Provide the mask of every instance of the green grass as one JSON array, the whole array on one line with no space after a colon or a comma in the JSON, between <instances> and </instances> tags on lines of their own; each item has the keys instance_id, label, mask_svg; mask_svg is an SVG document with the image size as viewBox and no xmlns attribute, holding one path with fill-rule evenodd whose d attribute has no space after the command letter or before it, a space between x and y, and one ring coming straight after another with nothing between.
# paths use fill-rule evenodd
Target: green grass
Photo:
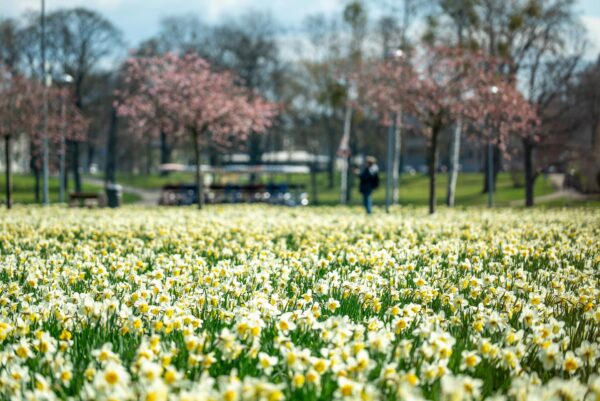
<instances>
[{"instance_id":1,"label":"green grass","mask_svg":"<svg viewBox=\"0 0 600 401\"><path fill-rule=\"evenodd\" d=\"M487 201L487 194L482 193L484 175L480 173L461 173L458 178L456 200L456 206L465 206L484 205ZM171 173L165 177L156 174L150 175L140 175L118 174L117 179L120 184L147 189L158 189L165 184L188 183L193 183L193 173ZM400 187L400 204L420 206L428 204L428 177L422 174L410 175L405 174L401 176ZM524 188L516 188L509 173L499 173L497 188L494 198L496 206L508 206L510 202L524 199ZM328 188L327 173L319 173L317 178L318 198L318 205L333 205L339 203L339 187L340 175L336 173L334 188ZM310 180L310 175L291 174L291 175L276 174L271 176L261 176L262 182L267 183L271 180L277 183L284 182L306 185L306 189L311 195ZM439 173L437 177L437 198L438 204L444 204L447 188L447 174ZM540 196L555 192L548 179L539 178L535 186L535 195ZM379 206L385 203L385 176L383 172L380 176L381 186L374 192L374 203ZM361 199L357 188L359 179L355 178L351 202L354 205L360 205ZM232 175L228 179L237 182L236 177ZM310 200L315 204L314 199Z\"/></svg>"},{"instance_id":2,"label":"green grass","mask_svg":"<svg viewBox=\"0 0 600 401\"><path fill-rule=\"evenodd\" d=\"M563 198L550 201L544 203L539 205L540 207L551 208L574 207L587 207L600 208L600 194L589 199L582 200L580 199L573 199Z\"/></svg>"},{"instance_id":3,"label":"green grass","mask_svg":"<svg viewBox=\"0 0 600 401\"><path fill-rule=\"evenodd\" d=\"M13 202L16 203L30 204L35 203L35 195L34 191L35 181L33 174L14 174L12 178L13 184ZM53 203L59 201L59 181L57 177L50 177L49 182L49 189L50 201ZM82 190L86 192L105 192L102 187L84 182ZM6 202L5 183L5 175L0 176L0 202L4 204ZM124 204L133 203L139 200L138 196L124 192L122 200ZM72 182L71 187L72 190Z\"/></svg>"},{"instance_id":4,"label":"green grass","mask_svg":"<svg viewBox=\"0 0 600 401\"><path fill-rule=\"evenodd\" d=\"M160 176L159 174L143 175L136 175L121 173L117 173L117 181L119 184L137 187L139 188L151 190L159 190L162 186L167 184L190 183L194 183L194 177L193 173L181 172L175 172L177 173L172 173L167 176Z\"/></svg>"}]
</instances>

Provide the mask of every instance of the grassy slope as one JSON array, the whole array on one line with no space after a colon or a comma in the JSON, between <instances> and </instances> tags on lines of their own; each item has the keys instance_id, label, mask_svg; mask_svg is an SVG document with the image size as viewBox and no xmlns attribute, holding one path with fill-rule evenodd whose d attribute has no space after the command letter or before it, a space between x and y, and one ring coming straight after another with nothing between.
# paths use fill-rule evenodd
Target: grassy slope
<instances>
[{"instance_id":1,"label":"grassy slope","mask_svg":"<svg viewBox=\"0 0 600 401\"><path fill-rule=\"evenodd\" d=\"M461 173L458 178L456 201L457 206L484 205L487 201L487 195L481 193L484 176L480 173ZM406 205L426 205L428 197L428 176L420 175L403 175L401 179L400 194L400 203ZM165 177L157 175L145 175L137 176L122 174L118 176L119 183L147 189L159 189L163 184L170 183L193 182L193 175L189 173L175 173ZM495 204L500 205L507 205L511 201L524 199L524 188L514 188L510 175L506 173L501 173L498 178L497 191L495 195ZM336 204L339 199L339 174L336 174L335 186L331 189L327 187L327 173L319 173L318 178L318 198L319 204ZM307 190L310 194L309 182L311 178L307 175L275 175L273 178L275 182L284 182L307 185ZM446 194L447 174L438 174L437 195L438 203L443 204ZM539 178L536 183L535 192L536 196L545 195L554 191L550 183L543 178ZM381 174L381 185L374 195L375 204L383 204L385 199L385 174ZM352 204L360 204L360 195L357 190L357 180L355 179ZM262 177L264 183L269 181L268 175ZM233 176L229 177L234 180Z\"/></svg>"},{"instance_id":2,"label":"grassy slope","mask_svg":"<svg viewBox=\"0 0 600 401\"><path fill-rule=\"evenodd\" d=\"M34 203L35 199L34 192L34 187L35 181L33 175L26 174L28 175L15 174L13 177L13 202L18 203ZM51 177L49 180L49 193L51 202L58 202L59 194L59 180L55 177ZM5 191L5 179L4 175L0 175L0 202L5 203L6 196ZM103 192L103 188L98 186L85 183L83 183L83 191L88 192ZM123 203L132 203L138 200L137 196L130 194L123 194Z\"/></svg>"}]
</instances>

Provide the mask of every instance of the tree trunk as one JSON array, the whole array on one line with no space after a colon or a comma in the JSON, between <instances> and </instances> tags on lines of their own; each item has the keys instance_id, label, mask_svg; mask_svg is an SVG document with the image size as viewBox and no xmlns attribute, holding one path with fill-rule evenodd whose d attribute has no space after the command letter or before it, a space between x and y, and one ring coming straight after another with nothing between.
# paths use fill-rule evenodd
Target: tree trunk
<instances>
[{"instance_id":1,"label":"tree trunk","mask_svg":"<svg viewBox=\"0 0 600 401\"><path fill-rule=\"evenodd\" d=\"M89 174L91 171L91 166L92 166L95 154L95 147L93 143L89 139L87 146L87 167L86 169Z\"/></svg>"},{"instance_id":2,"label":"tree trunk","mask_svg":"<svg viewBox=\"0 0 600 401\"><path fill-rule=\"evenodd\" d=\"M462 131L462 122L459 118L455 124L451 146L450 163L450 168L448 180L448 185L446 203L449 207L453 207L455 203L455 198L457 179L459 171L460 157L460 143Z\"/></svg>"},{"instance_id":3,"label":"tree trunk","mask_svg":"<svg viewBox=\"0 0 600 401\"><path fill-rule=\"evenodd\" d=\"M523 139L524 151L524 157L525 179L525 207L532 207L534 204L534 193L535 175L533 169L533 153L534 147L532 143L527 139Z\"/></svg>"},{"instance_id":4,"label":"tree trunk","mask_svg":"<svg viewBox=\"0 0 600 401\"><path fill-rule=\"evenodd\" d=\"M335 171L337 156L337 148L338 144L336 140L337 134L338 133L335 127L331 127L332 123L326 123L326 127L328 138L328 154L329 158L327 166L327 188L332 190L335 186ZM333 119L335 115L333 113L330 118Z\"/></svg>"},{"instance_id":5,"label":"tree trunk","mask_svg":"<svg viewBox=\"0 0 600 401\"><path fill-rule=\"evenodd\" d=\"M63 177L64 185L65 194L67 197L69 190L68 188L69 186L68 171L65 167L65 173Z\"/></svg>"},{"instance_id":6,"label":"tree trunk","mask_svg":"<svg viewBox=\"0 0 600 401\"><path fill-rule=\"evenodd\" d=\"M105 171L105 179L106 183L116 183L116 165L117 127L117 113L115 108L113 107L111 111L110 120L110 124L108 133L107 144L107 153Z\"/></svg>"},{"instance_id":7,"label":"tree trunk","mask_svg":"<svg viewBox=\"0 0 600 401\"><path fill-rule=\"evenodd\" d=\"M353 169L352 162L352 156L348 156L346 161L347 165L347 176L346 197L346 204L351 204L352 198L352 193L354 181L354 174L352 173Z\"/></svg>"},{"instance_id":8,"label":"tree trunk","mask_svg":"<svg viewBox=\"0 0 600 401\"><path fill-rule=\"evenodd\" d=\"M71 160L74 179L74 192L82 192L82 184L80 170L80 150L78 141L71 141ZM83 113L84 112L83 105L82 96L82 92L83 76L79 74L75 77L74 92L75 104L78 110ZM87 139L91 139L88 132Z\"/></svg>"},{"instance_id":9,"label":"tree trunk","mask_svg":"<svg viewBox=\"0 0 600 401\"><path fill-rule=\"evenodd\" d=\"M489 146L486 141L482 146L482 150L484 154L484 158L483 179L483 187L482 191L483 195L488 193L489 180L488 176L489 166L490 161L488 147Z\"/></svg>"},{"instance_id":10,"label":"tree trunk","mask_svg":"<svg viewBox=\"0 0 600 401\"><path fill-rule=\"evenodd\" d=\"M347 201L347 204L351 204L352 200L354 187L355 183L355 174L352 173L353 169L352 162L352 156L357 154L357 145L355 137L351 137L350 142L350 148L351 150L350 155L347 160L348 169L347 188L347 193L346 197Z\"/></svg>"},{"instance_id":11,"label":"tree trunk","mask_svg":"<svg viewBox=\"0 0 600 401\"><path fill-rule=\"evenodd\" d=\"M492 181L493 189L495 192L496 188L497 179L500 169L500 151L497 145L494 145L493 156L493 161L492 159L493 167L493 179ZM484 147L485 159L484 178L484 182L483 189L482 193L486 194L488 191L489 181L487 177L487 173L490 160L489 159L489 153L487 150L487 143Z\"/></svg>"},{"instance_id":12,"label":"tree trunk","mask_svg":"<svg viewBox=\"0 0 600 401\"><path fill-rule=\"evenodd\" d=\"M437 156L437 146L439 131L439 127L434 127L431 138L429 146L429 176L430 180L429 185L429 213L434 215L436 208L436 178Z\"/></svg>"},{"instance_id":13,"label":"tree trunk","mask_svg":"<svg viewBox=\"0 0 600 401\"><path fill-rule=\"evenodd\" d=\"M401 160L402 144L402 127L403 115L401 110L396 114L395 135L393 165L392 175L393 193L392 203L395 205L399 205L399 196Z\"/></svg>"},{"instance_id":14,"label":"tree trunk","mask_svg":"<svg viewBox=\"0 0 600 401\"><path fill-rule=\"evenodd\" d=\"M33 142L30 142L29 147L30 158L29 162L29 166L30 170L34 177L34 201L36 204L40 202L40 187L39 166L40 162L38 156L37 157L38 151Z\"/></svg>"},{"instance_id":15,"label":"tree trunk","mask_svg":"<svg viewBox=\"0 0 600 401\"><path fill-rule=\"evenodd\" d=\"M336 154L336 150L334 146L330 146L329 158L327 166L327 182L328 189L333 189L335 186L335 172Z\"/></svg>"},{"instance_id":16,"label":"tree trunk","mask_svg":"<svg viewBox=\"0 0 600 401\"><path fill-rule=\"evenodd\" d=\"M312 202L314 205L318 205L318 200L317 179L317 162L313 161L311 165L311 188Z\"/></svg>"},{"instance_id":17,"label":"tree trunk","mask_svg":"<svg viewBox=\"0 0 600 401\"><path fill-rule=\"evenodd\" d=\"M390 124L387 128L387 135L386 158L386 174L385 197L385 209L386 213L389 213L392 200L394 187L393 182L394 175L395 155L395 136L396 132L395 127L393 123L395 120L395 114L390 113Z\"/></svg>"},{"instance_id":18,"label":"tree trunk","mask_svg":"<svg viewBox=\"0 0 600 401\"><path fill-rule=\"evenodd\" d=\"M327 185L328 189L333 189L335 186L335 163L336 157L334 156L330 156L330 160L328 163L328 168L327 177L328 183Z\"/></svg>"},{"instance_id":19,"label":"tree trunk","mask_svg":"<svg viewBox=\"0 0 600 401\"><path fill-rule=\"evenodd\" d=\"M201 156L199 140L199 134L197 130L192 131L194 151L195 163L195 178L197 193L198 201L197 199L198 209L202 209L204 201L203 190L203 180L201 166Z\"/></svg>"},{"instance_id":20,"label":"tree trunk","mask_svg":"<svg viewBox=\"0 0 600 401\"><path fill-rule=\"evenodd\" d=\"M72 166L74 178L75 192L82 192L82 186L80 170L79 165L79 141L72 141Z\"/></svg>"},{"instance_id":21,"label":"tree trunk","mask_svg":"<svg viewBox=\"0 0 600 401\"><path fill-rule=\"evenodd\" d=\"M250 165L253 166L260 164L261 160L262 152L260 139L259 135L255 133L251 133L249 137L249 151ZM250 183L254 185L257 181L257 175L254 173L250 173Z\"/></svg>"},{"instance_id":22,"label":"tree trunk","mask_svg":"<svg viewBox=\"0 0 600 401\"><path fill-rule=\"evenodd\" d=\"M500 170L502 166L502 157L501 153L500 148L499 146L494 146L494 152L493 179L493 190L496 191L497 187L497 180Z\"/></svg>"},{"instance_id":23,"label":"tree trunk","mask_svg":"<svg viewBox=\"0 0 600 401\"><path fill-rule=\"evenodd\" d=\"M40 203L41 195L40 197L41 188L42 188L40 184L40 169L36 166L33 170L34 186L33 190L35 193L35 203Z\"/></svg>"},{"instance_id":24,"label":"tree trunk","mask_svg":"<svg viewBox=\"0 0 600 401\"><path fill-rule=\"evenodd\" d=\"M162 130L161 129L160 136L160 160L161 164L163 164L170 163L171 159L171 149L168 143L166 133ZM165 171L161 171L160 175L163 176L167 176L169 172Z\"/></svg>"},{"instance_id":25,"label":"tree trunk","mask_svg":"<svg viewBox=\"0 0 600 401\"><path fill-rule=\"evenodd\" d=\"M146 145L146 155L145 160L146 162L145 167L145 171L146 175L150 175L152 170L153 161L153 157L152 140L149 140Z\"/></svg>"},{"instance_id":26,"label":"tree trunk","mask_svg":"<svg viewBox=\"0 0 600 401\"><path fill-rule=\"evenodd\" d=\"M10 135L4 135L5 145L5 164L6 162L5 171L6 176L5 178L6 204L7 209L12 209L12 187L11 164L11 145L10 141L11 137Z\"/></svg>"}]
</instances>

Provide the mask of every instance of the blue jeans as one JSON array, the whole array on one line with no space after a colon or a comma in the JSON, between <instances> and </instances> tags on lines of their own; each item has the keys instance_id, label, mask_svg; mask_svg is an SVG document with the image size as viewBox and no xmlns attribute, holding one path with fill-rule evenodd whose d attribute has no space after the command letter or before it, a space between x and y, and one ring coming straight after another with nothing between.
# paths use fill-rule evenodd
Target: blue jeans
<instances>
[{"instance_id":1,"label":"blue jeans","mask_svg":"<svg viewBox=\"0 0 600 401\"><path fill-rule=\"evenodd\" d=\"M363 204L366 210L367 214L371 214L372 212L372 199L371 192L366 192L362 194L363 196Z\"/></svg>"}]
</instances>

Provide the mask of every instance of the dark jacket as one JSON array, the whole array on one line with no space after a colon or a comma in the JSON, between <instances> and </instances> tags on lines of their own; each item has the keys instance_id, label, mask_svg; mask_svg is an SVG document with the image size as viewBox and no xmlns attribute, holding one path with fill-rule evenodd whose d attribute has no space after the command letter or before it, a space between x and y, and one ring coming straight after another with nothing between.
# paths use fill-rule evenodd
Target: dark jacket
<instances>
[{"instance_id":1,"label":"dark jacket","mask_svg":"<svg viewBox=\"0 0 600 401\"><path fill-rule=\"evenodd\" d=\"M379 182L378 169L377 165L371 165L370 167L366 167L362 169L361 173L359 174L360 182L359 189L360 193L365 194L369 194L379 186Z\"/></svg>"}]
</instances>

